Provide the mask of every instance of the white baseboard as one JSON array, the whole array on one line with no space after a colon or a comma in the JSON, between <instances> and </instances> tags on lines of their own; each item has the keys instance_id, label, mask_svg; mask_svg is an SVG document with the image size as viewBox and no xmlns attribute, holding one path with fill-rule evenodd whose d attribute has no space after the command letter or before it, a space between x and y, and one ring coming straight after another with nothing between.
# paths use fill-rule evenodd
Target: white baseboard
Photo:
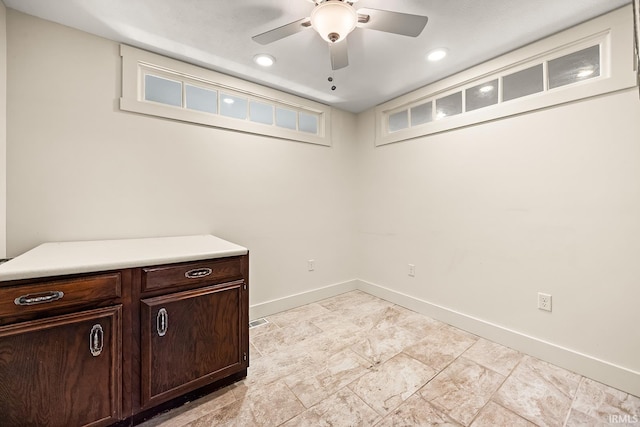
<instances>
[{"instance_id":1,"label":"white baseboard","mask_svg":"<svg viewBox=\"0 0 640 427\"><path fill-rule=\"evenodd\" d=\"M252 320L267 316L324 299L357 289L357 285L359 281L354 279L349 281L331 285L273 300L253 305L249 309L249 318Z\"/></svg>"},{"instance_id":2,"label":"white baseboard","mask_svg":"<svg viewBox=\"0 0 640 427\"><path fill-rule=\"evenodd\" d=\"M441 321L495 342L535 357L636 396L640 396L640 373L561 346L522 333L517 331L440 306L378 285L361 280L356 280L356 288L370 294Z\"/></svg>"}]
</instances>

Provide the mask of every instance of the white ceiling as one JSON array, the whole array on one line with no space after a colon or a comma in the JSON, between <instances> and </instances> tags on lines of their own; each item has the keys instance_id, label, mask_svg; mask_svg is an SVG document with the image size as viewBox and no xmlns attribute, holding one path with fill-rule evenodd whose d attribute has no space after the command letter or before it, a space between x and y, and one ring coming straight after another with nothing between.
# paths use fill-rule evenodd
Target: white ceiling
<instances>
[{"instance_id":1,"label":"white ceiling","mask_svg":"<svg viewBox=\"0 0 640 427\"><path fill-rule=\"evenodd\" d=\"M349 111L358 112L532 42L627 4L630 0L359 0L355 6L429 16L429 22L420 37L414 38L358 28L348 36L350 66L332 73L327 44L311 28L265 46L260 45L251 40L252 36L310 15L315 3L309 0L9 0L3 0L7 7L117 41L180 59L311 99ZM257 53L268 53L276 58L276 65L265 70L252 62L252 57ZM425 60L425 54L436 47L446 47L450 53L442 62L432 63ZM326 81L331 74L335 78L333 83ZM338 87L335 91L330 90L332 83Z\"/></svg>"}]
</instances>

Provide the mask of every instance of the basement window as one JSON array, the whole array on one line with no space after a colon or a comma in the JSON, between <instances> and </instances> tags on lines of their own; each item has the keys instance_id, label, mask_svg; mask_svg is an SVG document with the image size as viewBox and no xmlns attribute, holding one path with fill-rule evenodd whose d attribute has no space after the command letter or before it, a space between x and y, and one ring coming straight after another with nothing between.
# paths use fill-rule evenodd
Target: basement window
<instances>
[{"instance_id":1,"label":"basement window","mask_svg":"<svg viewBox=\"0 0 640 427\"><path fill-rule=\"evenodd\" d=\"M149 74L145 75L144 84L144 99L147 101L156 102L173 106L182 106L182 84L181 82Z\"/></svg>"},{"instance_id":2,"label":"basement window","mask_svg":"<svg viewBox=\"0 0 640 427\"><path fill-rule=\"evenodd\" d=\"M543 63L503 76L502 83L503 102L519 98L541 92L544 90L544 80Z\"/></svg>"},{"instance_id":3,"label":"basement window","mask_svg":"<svg viewBox=\"0 0 640 427\"><path fill-rule=\"evenodd\" d=\"M408 128L409 126L408 110L404 109L389 116L389 132L396 132L396 131Z\"/></svg>"},{"instance_id":4,"label":"basement window","mask_svg":"<svg viewBox=\"0 0 640 427\"><path fill-rule=\"evenodd\" d=\"M450 95L440 98L436 99L435 103L436 107L435 115L435 119L439 120L462 113L462 92L457 92Z\"/></svg>"},{"instance_id":5,"label":"basement window","mask_svg":"<svg viewBox=\"0 0 640 427\"><path fill-rule=\"evenodd\" d=\"M147 115L206 125L214 127L321 145L330 146L330 107L322 104L179 61L121 44L121 50L123 73L122 94L120 101L120 109Z\"/></svg>"},{"instance_id":6,"label":"basement window","mask_svg":"<svg viewBox=\"0 0 640 427\"><path fill-rule=\"evenodd\" d=\"M218 103L217 98L218 94L216 90L207 89L196 86L188 85L185 86L186 104L186 108L191 110L200 111L213 114L217 114L217 105Z\"/></svg>"},{"instance_id":7,"label":"basement window","mask_svg":"<svg viewBox=\"0 0 640 427\"><path fill-rule=\"evenodd\" d=\"M632 33L626 8L622 8L608 14L512 52L443 80L429 85L376 107L376 146L410 139L536 110L636 86L632 57L627 53L632 41Z\"/></svg>"},{"instance_id":8,"label":"basement window","mask_svg":"<svg viewBox=\"0 0 640 427\"><path fill-rule=\"evenodd\" d=\"M551 89L575 83L584 80L595 78L600 76L600 50L598 45L597 45L548 61L549 88Z\"/></svg>"}]
</instances>

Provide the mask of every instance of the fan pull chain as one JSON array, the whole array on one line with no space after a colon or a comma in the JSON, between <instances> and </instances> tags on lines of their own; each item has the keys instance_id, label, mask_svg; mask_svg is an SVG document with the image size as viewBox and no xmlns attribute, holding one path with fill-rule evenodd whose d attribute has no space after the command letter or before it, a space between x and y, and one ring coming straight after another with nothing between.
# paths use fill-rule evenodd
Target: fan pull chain
<instances>
[{"instance_id":1,"label":"fan pull chain","mask_svg":"<svg viewBox=\"0 0 640 427\"><path fill-rule=\"evenodd\" d=\"M329 75L328 80L329 82L333 82L334 79L333 76L334 75L330 76ZM332 91L335 91L337 87L334 85L332 85L331 88Z\"/></svg>"}]
</instances>

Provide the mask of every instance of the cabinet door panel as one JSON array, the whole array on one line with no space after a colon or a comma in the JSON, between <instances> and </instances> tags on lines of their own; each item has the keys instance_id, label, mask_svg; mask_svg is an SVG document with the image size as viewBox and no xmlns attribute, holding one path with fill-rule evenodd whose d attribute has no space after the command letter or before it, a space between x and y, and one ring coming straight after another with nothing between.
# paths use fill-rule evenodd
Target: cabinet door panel
<instances>
[{"instance_id":1,"label":"cabinet door panel","mask_svg":"<svg viewBox=\"0 0 640 427\"><path fill-rule=\"evenodd\" d=\"M195 290L141 300L142 347L142 404L147 407L174 397L246 368L241 323L243 318L241 307L244 281L238 281L220 285L212 286Z\"/></svg>"},{"instance_id":2,"label":"cabinet door panel","mask_svg":"<svg viewBox=\"0 0 640 427\"><path fill-rule=\"evenodd\" d=\"M0 425L5 426L58 426L109 425L121 418L121 360L120 355L121 305L73 314L0 327Z\"/></svg>"}]
</instances>

